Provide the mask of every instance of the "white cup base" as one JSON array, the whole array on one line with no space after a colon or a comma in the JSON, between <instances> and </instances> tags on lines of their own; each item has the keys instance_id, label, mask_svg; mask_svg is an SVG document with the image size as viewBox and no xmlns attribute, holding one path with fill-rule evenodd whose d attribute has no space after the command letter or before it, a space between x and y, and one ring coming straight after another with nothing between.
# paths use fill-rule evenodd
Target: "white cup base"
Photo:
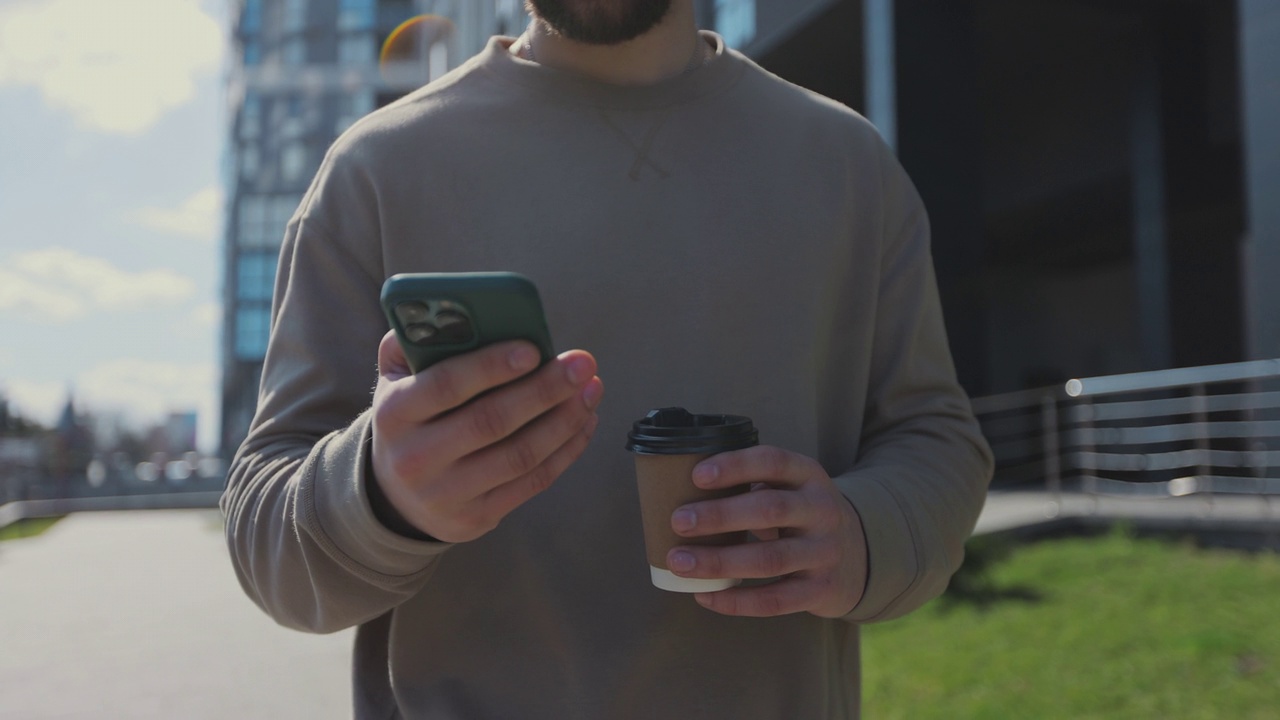
<instances>
[{"instance_id":1,"label":"white cup base","mask_svg":"<svg viewBox=\"0 0 1280 720\"><path fill-rule=\"evenodd\" d=\"M737 586L742 581L738 579L706 579L681 577L665 569L650 566L652 583L656 587L663 590L686 593L713 592L724 590Z\"/></svg>"}]
</instances>

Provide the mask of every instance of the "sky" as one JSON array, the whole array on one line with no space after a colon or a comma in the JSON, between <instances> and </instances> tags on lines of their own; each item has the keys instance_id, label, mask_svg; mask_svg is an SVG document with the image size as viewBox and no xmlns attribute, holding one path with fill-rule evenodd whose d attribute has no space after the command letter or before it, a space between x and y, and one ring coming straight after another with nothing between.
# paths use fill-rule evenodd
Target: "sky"
<instances>
[{"instance_id":1,"label":"sky","mask_svg":"<svg viewBox=\"0 0 1280 720\"><path fill-rule=\"evenodd\" d=\"M201 449L214 450L217 432L223 194L220 174L228 114L224 90L227 0L0 0L0 392L19 413L52 424L71 395L78 410L120 415L135 428L160 420L170 411L198 411Z\"/></svg>"}]
</instances>

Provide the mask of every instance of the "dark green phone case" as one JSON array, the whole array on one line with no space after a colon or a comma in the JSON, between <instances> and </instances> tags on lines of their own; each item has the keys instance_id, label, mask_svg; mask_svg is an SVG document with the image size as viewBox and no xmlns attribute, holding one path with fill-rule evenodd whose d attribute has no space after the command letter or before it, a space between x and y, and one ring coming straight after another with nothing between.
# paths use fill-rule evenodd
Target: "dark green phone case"
<instances>
[{"instance_id":1,"label":"dark green phone case","mask_svg":"<svg viewBox=\"0 0 1280 720\"><path fill-rule=\"evenodd\" d=\"M394 275L385 281L381 295L381 303L389 323L395 332L412 370L417 373L441 360L497 342L520 339L530 341L538 347L543 364L553 357L552 343L538 292L532 281L522 275L506 272L480 273L415 273ZM473 331L464 336L459 326Z\"/></svg>"}]
</instances>

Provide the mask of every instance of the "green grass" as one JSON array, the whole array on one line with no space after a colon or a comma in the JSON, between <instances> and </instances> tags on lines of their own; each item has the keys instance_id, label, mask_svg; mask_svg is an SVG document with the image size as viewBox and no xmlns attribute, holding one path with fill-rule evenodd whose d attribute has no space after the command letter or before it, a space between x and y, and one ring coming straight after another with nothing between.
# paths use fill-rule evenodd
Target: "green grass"
<instances>
[{"instance_id":1,"label":"green grass","mask_svg":"<svg viewBox=\"0 0 1280 720\"><path fill-rule=\"evenodd\" d=\"M0 528L0 541L38 536L58 521L61 517L52 518L40 518L21 520Z\"/></svg>"},{"instance_id":2,"label":"green grass","mask_svg":"<svg viewBox=\"0 0 1280 720\"><path fill-rule=\"evenodd\" d=\"M1104 537L1061 539L1011 549L1003 559L1000 547L974 546L975 567L989 561L984 573L961 575L967 601L945 596L903 619L863 629L864 716L870 719L959 720L968 718L1067 719L1205 719L1258 720L1280 718L1280 555L1196 549L1193 545L1134 539L1120 531Z\"/></svg>"}]
</instances>

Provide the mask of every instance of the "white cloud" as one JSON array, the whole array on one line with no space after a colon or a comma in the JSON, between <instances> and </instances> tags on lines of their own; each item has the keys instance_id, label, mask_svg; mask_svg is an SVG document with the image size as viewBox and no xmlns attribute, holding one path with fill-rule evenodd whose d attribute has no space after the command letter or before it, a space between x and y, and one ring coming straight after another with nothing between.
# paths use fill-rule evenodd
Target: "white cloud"
<instances>
[{"instance_id":1,"label":"white cloud","mask_svg":"<svg viewBox=\"0 0 1280 720\"><path fill-rule=\"evenodd\" d=\"M69 388L67 384L49 381L31 381L6 377L5 385L0 389L0 393L9 399L16 410L24 416L47 426L52 425L56 422L67 400Z\"/></svg>"},{"instance_id":2,"label":"white cloud","mask_svg":"<svg viewBox=\"0 0 1280 720\"><path fill-rule=\"evenodd\" d=\"M95 366L80 374L75 381L76 394L86 407L103 410L122 411L137 419L158 418L171 411L197 409L205 421L211 418L215 401L218 369L211 363L186 364L140 359L121 359Z\"/></svg>"},{"instance_id":3,"label":"white cloud","mask_svg":"<svg viewBox=\"0 0 1280 720\"><path fill-rule=\"evenodd\" d=\"M176 208L147 207L133 213L130 218L139 224L157 231L193 238L210 243L214 242L220 223L222 207L222 194L218 186L210 186L191 196Z\"/></svg>"},{"instance_id":4,"label":"white cloud","mask_svg":"<svg viewBox=\"0 0 1280 720\"><path fill-rule=\"evenodd\" d=\"M204 330L212 329L218 327L222 319L222 312L223 310L221 302L211 301L197 306L190 314L187 321L194 327Z\"/></svg>"},{"instance_id":5,"label":"white cloud","mask_svg":"<svg viewBox=\"0 0 1280 720\"><path fill-rule=\"evenodd\" d=\"M56 422L71 392L78 412L121 417L130 427L141 428L163 421L168 412L193 410L197 411L202 445L207 448L214 442L218 399L217 368L213 363L184 364L140 359L120 359L88 368L68 384L17 379L7 379L2 392L22 414L48 426Z\"/></svg>"},{"instance_id":6,"label":"white cloud","mask_svg":"<svg viewBox=\"0 0 1280 720\"><path fill-rule=\"evenodd\" d=\"M183 301L194 293L195 285L191 279L168 269L160 269L137 272L123 270L102 259L83 255L65 248L50 248L44 250L25 252L10 257L0 268L0 311L16 311L58 321L68 321L84 316L91 307L110 310L123 310L146 306L150 303Z\"/></svg>"},{"instance_id":7,"label":"white cloud","mask_svg":"<svg viewBox=\"0 0 1280 720\"><path fill-rule=\"evenodd\" d=\"M168 111L187 103L194 95L194 75L217 69L223 50L222 32L217 21L201 10L198 0L43 0L0 5L0 85L36 86L49 106L69 111L83 127L106 132L134 135L144 132Z\"/></svg>"}]
</instances>

